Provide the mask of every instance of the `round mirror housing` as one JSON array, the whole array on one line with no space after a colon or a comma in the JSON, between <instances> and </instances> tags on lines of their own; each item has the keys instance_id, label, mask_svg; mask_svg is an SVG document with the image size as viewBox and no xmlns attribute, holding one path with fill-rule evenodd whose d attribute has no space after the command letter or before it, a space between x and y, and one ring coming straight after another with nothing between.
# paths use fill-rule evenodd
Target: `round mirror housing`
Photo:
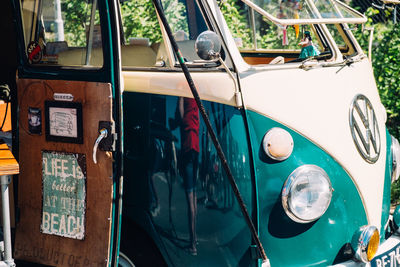
<instances>
[{"instance_id":1,"label":"round mirror housing","mask_svg":"<svg viewBox=\"0 0 400 267\"><path fill-rule=\"evenodd\" d=\"M197 38L195 44L195 49L199 57L204 60L209 60L218 59L221 48L221 43L218 36L215 32L207 30L207 31L202 32Z\"/></svg>"}]
</instances>

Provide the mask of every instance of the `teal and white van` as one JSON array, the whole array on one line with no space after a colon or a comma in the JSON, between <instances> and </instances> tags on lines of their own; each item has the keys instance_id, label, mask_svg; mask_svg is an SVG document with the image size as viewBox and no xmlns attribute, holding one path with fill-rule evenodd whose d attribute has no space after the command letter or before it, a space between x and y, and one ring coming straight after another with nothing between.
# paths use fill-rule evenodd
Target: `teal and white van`
<instances>
[{"instance_id":1,"label":"teal and white van","mask_svg":"<svg viewBox=\"0 0 400 267\"><path fill-rule=\"evenodd\" d=\"M13 105L18 107L18 113L12 115L16 122L14 146L19 148L20 174L16 185L15 203L17 212L13 253L18 265L37 263L49 266L254 266L400 266L399 211L390 216L390 186L399 176L400 146L385 128L386 113L378 94L370 62L350 30L367 18L338 0L119 0L14 0L13 4L18 38L19 63ZM202 106L193 97L191 89L198 90ZM220 142L221 152L214 145L214 134ZM225 173L227 165L232 175Z\"/></svg>"}]
</instances>

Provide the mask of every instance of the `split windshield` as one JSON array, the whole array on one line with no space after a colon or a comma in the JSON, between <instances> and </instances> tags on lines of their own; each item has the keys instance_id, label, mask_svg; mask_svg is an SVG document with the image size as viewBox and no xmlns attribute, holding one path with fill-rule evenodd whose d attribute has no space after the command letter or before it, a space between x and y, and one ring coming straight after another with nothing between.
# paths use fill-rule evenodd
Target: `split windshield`
<instances>
[{"instance_id":1,"label":"split windshield","mask_svg":"<svg viewBox=\"0 0 400 267\"><path fill-rule=\"evenodd\" d=\"M332 0L229 0L224 2L220 6L229 28L244 59L249 65L272 64L278 64L302 61L308 59L326 60L332 57L332 47L326 34L330 34L344 56L352 55L355 51L343 23L357 21L361 22L365 19L362 15L343 4Z\"/></svg>"}]
</instances>

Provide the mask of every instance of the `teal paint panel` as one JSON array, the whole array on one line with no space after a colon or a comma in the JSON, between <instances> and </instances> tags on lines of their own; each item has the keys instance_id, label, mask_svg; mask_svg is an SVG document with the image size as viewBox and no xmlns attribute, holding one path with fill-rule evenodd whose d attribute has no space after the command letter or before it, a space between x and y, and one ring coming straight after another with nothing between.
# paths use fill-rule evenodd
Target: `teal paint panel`
<instances>
[{"instance_id":1,"label":"teal paint panel","mask_svg":"<svg viewBox=\"0 0 400 267\"><path fill-rule=\"evenodd\" d=\"M260 237L267 254L271 261L271 266L325 266L343 261L349 258L349 251L348 246L354 232L361 226L367 224L366 214L359 194L352 180L342 167L330 156L317 146L296 132L266 117L251 111L245 111L248 119L251 143L253 151L259 209L258 213ZM294 222L287 216L282 207L281 200L281 190L285 181L292 171L303 164L314 164L324 169L330 177L334 191L330 206L324 215L315 222L304 224ZM261 146L263 137L267 131L274 127L280 127L286 130L292 135L294 142L294 149L292 154L287 160L280 162L270 160L265 154Z\"/></svg>"},{"instance_id":2,"label":"teal paint panel","mask_svg":"<svg viewBox=\"0 0 400 267\"><path fill-rule=\"evenodd\" d=\"M80 240L84 239L85 233L86 190L86 160L84 154L77 154L49 151L42 151L42 166L43 198L42 215L41 232L47 234L51 234Z\"/></svg>"},{"instance_id":3,"label":"teal paint panel","mask_svg":"<svg viewBox=\"0 0 400 267\"><path fill-rule=\"evenodd\" d=\"M385 234L387 229L385 229L386 224L389 218L390 213L391 193L391 182L392 164L392 160L393 156L391 150L391 136L388 131L387 129L386 131L386 138L387 142L386 159L385 178L384 185L382 205L381 227L380 231L381 235L381 243L385 240L386 236Z\"/></svg>"},{"instance_id":4,"label":"teal paint panel","mask_svg":"<svg viewBox=\"0 0 400 267\"><path fill-rule=\"evenodd\" d=\"M178 106L180 97L124 92L124 126L125 132L124 145L125 149L124 160L124 215L142 227L151 236L167 262L172 266L254 266L258 263L251 255L251 236L211 140L200 117L199 122L198 141L199 148L197 161L198 167L187 167L189 154L185 153L184 143L185 129L190 126L181 122ZM202 101L218 137L250 215L254 210L254 185L251 173L251 164L245 125L241 111L233 107L217 103ZM192 197L189 192L195 187L196 219L195 233L197 237L196 256L189 250L191 243L190 205ZM197 174L192 185L188 183L187 171L192 172L193 168L197 169ZM151 224L144 220L143 217L150 217ZM122 233L122 240L126 235Z\"/></svg>"}]
</instances>

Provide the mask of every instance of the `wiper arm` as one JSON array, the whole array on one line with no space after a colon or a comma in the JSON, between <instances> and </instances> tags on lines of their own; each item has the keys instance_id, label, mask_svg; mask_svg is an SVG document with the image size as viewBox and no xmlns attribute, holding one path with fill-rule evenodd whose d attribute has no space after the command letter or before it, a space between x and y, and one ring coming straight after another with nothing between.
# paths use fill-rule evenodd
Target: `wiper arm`
<instances>
[{"instance_id":1,"label":"wiper arm","mask_svg":"<svg viewBox=\"0 0 400 267\"><path fill-rule=\"evenodd\" d=\"M311 56L313 57L309 57L302 61L299 67L301 69L308 70L315 67L319 64L318 61L315 56Z\"/></svg>"},{"instance_id":2,"label":"wiper arm","mask_svg":"<svg viewBox=\"0 0 400 267\"><path fill-rule=\"evenodd\" d=\"M342 67L335 73L337 73L342 70L345 66L349 67L354 63L361 61L365 56L366 55L355 53L354 54L347 56L342 62L336 63L329 63L323 66L326 67L334 67L338 66Z\"/></svg>"},{"instance_id":3,"label":"wiper arm","mask_svg":"<svg viewBox=\"0 0 400 267\"><path fill-rule=\"evenodd\" d=\"M357 53L353 53L355 54L350 55L341 63L346 65L349 66L354 63L361 61L364 57L361 55Z\"/></svg>"},{"instance_id":4,"label":"wiper arm","mask_svg":"<svg viewBox=\"0 0 400 267\"><path fill-rule=\"evenodd\" d=\"M300 64L299 68L306 70L319 66L324 66L324 63L320 63L319 60L323 60L325 61L332 56L331 52L329 50L318 55L312 56L307 58L302 61L301 62L301 66Z\"/></svg>"},{"instance_id":5,"label":"wiper arm","mask_svg":"<svg viewBox=\"0 0 400 267\"><path fill-rule=\"evenodd\" d=\"M354 63L361 61L365 56L366 55L355 53L354 54L347 56L342 62L336 63L331 63L327 62L325 63L319 64L318 60L321 56L315 56L309 57L303 60L300 65L299 68L306 70L312 69L313 68L317 66L326 67L330 67L341 66L341 67L338 71L338 72L347 66L351 66Z\"/></svg>"}]
</instances>

